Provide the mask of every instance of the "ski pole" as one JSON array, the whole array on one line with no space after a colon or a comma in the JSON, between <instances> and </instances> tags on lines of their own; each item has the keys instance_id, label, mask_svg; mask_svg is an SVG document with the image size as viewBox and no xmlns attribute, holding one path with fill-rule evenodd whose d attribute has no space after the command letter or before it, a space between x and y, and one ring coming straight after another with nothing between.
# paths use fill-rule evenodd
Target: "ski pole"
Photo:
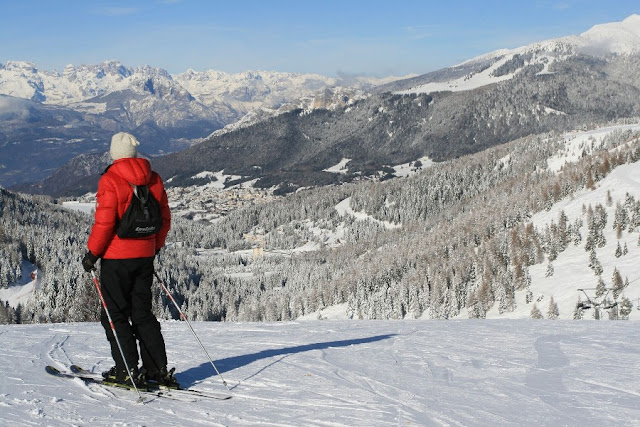
<instances>
[{"instance_id":1,"label":"ski pole","mask_svg":"<svg viewBox=\"0 0 640 427\"><path fill-rule=\"evenodd\" d=\"M116 342L123 360L128 374L132 384L139 397L137 403L143 403L144 399L141 394L136 385L127 362L125 355L117 335L116 330L108 309L104 298L101 289L99 282L95 274L94 270L91 270L91 274L96 288L98 292L102 305L107 315L111 330L114 335Z\"/></svg>"},{"instance_id":2,"label":"ski pole","mask_svg":"<svg viewBox=\"0 0 640 427\"><path fill-rule=\"evenodd\" d=\"M181 317L188 325L191 331L209 360L212 366L217 374L221 379L228 391L231 391L229 387L224 379L216 367L212 359L201 341L198 337L191 324L173 297L171 293L167 288L156 272L154 272L154 275L162 287L162 288L179 312Z\"/></svg>"}]
</instances>

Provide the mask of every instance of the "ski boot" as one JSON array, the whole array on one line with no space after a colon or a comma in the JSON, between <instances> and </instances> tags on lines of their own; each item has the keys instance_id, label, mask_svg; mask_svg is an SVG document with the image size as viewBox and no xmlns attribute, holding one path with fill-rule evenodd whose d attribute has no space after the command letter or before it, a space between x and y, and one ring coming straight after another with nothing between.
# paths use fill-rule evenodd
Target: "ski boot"
<instances>
[{"instance_id":1,"label":"ski boot","mask_svg":"<svg viewBox=\"0 0 640 427\"><path fill-rule=\"evenodd\" d=\"M134 388L131 378L133 379L136 388L143 390L148 390L148 384L144 373L139 372L138 368L134 367L131 371L131 377L129 375L126 369L114 366L110 369L102 373L104 384L119 386L126 388Z\"/></svg>"},{"instance_id":2,"label":"ski boot","mask_svg":"<svg viewBox=\"0 0 640 427\"><path fill-rule=\"evenodd\" d=\"M170 389L179 389L181 388L177 380L174 375L175 367L168 370L165 366L158 371L150 373L148 371L146 374L149 385L151 387Z\"/></svg>"}]
</instances>

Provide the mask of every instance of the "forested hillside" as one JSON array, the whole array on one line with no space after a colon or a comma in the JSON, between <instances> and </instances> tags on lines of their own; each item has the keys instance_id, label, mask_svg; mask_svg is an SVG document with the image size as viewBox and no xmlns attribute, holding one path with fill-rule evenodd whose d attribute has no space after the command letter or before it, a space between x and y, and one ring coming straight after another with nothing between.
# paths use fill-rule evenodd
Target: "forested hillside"
<instances>
[{"instance_id":1,"label":"forested hillside","mask_svg":"<svg viewBox=\"0 0 640 427\"><path fill-rule=\"evenodd\" d=\"M363 182L305 190L271 202L233 211L226 217L212 224L175 218L168 245L156 260L159 273L192 319L236 321L289 320L331 305L345 304L348 317L379 319L413 317L447 318L467 311L470 317L483 317L494 306L503 314L515 309L515 293L528 287L528 267L548 263L573 244L593 252L596 263L602 228L615 226L628 233L640 232L640 192L628 195L614 218L607 218L600 206L585 206L584 220L567 221L562 215L543 229L530 224L531 216L580 191L590 191L616 167L640 161L637 126L621 126L602 139L592 138L575 148L563 133L550 133L522 138L507 144L432 166L411 177L380 182ZM97 320L98 303L89 278L80 265L92 219L87 215L68 211L44 197L22 196L0 189L1 236L0 277L2 287L15 282L22 263L28 261L40 270L39 288L25 306L7 309L6 321L33 322ZM177 316L157 287L155 305L158 315L168 318ZM339 207L365 215L368 220L359 220ZM557 157L573 161L557 167Z\"/></svg>"},{"instance_id":2,"label":"forested hillside","mask_svg":"<svg viewBox=\"0 0 640 427\"><path fill-rule=\"evenodd\" d=\"M385 166L404 163L426 156L435 161L443 161L473 153L526 136L575 129L640 114L640 56L629 56L602 58L577 55L547 66L539 63L521 67L513 77L505 81L462 92L439 92L403 95L387 93L375 95L340 110L294 111L239 130L211 138L186 150L156 159L158 170L164 176L173 177L172 185L186 185L192 176L203 171L219 171L259 179L255 186L266 188L278 185L281 192L291 192L300 187L337 183L385 173ZM344 159L350 159L347 174L338 176L323 171Z\"/></svg>"}]
</instances>

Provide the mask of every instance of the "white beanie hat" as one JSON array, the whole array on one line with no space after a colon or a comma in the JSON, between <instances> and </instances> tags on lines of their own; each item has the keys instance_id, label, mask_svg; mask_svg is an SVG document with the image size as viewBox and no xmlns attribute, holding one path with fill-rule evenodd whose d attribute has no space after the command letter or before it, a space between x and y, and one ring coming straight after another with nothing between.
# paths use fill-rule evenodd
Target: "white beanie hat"
<instances>
[{"instance_id":1,"label":"white beanie hat","mask_svg":"<svg viewBox=\"0 0 640 427\"><path fill-rule=\"evenodd\" d=\"M137 157L137 147L140 143L134 136L126 132L121 132L114 134L111 141L110 152L111 157L114 161L123 158L133 158Z\"/></svg>"}]
</instances>

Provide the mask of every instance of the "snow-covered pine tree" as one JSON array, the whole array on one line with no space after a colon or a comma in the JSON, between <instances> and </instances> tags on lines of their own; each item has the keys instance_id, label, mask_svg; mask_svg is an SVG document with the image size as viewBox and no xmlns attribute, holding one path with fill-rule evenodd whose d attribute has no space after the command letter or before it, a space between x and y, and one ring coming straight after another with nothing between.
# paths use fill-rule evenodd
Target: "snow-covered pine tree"
<instances>
[{"instance_id":1,"label":"snow-covered pine tree","mask_svg":"<svg viewBox=\"0 0 640 427\"><path fill-rule=\"evenodd\" d=\"M549 303L547 314L547 318L553 320L555 320L559 318L560 312L559 314L559 309L557 304L554 300L553 296L551 296Z\"/></svg>"},{"instance_id":2,"label":"snow-covered pine tree","mask_svg":"<svg viewBox=\"0 0 640 427\"><path fill-rule=\"evenodd\" d=\"M594 210L595 224L596 230L597 230L595 242L596 246L600 248L604 247L606 244L606 239L603 232L606 226L607 220L607 213L605 208L601 204L597 204Z\"/></svg>"},{"instance_id":3,"label":"snow-covered pine tree","mask_svg":"<svg viewBox=\"0 0 640 427\"><path fill-rule=\"evenodd\" d=\"M554 268L552 263L550 261L547 265L545 273L545 277L549 277L553 276L554 272Z\"/></svg>"},{"instance_id":4,"label":"snow-covered pine tree","mask_svg":"<svg viewBox=\"0 0 640 427\"><path fill-rule=\"evenodd\" d=\"M599 297L605 296L604 295L606 291L606 286L604 281L603 281L601 276L598 276L598 278L596 288L596 292L595 294L596 298L601 298Z\"/></svg>"},{"instance_id":5,"label":"snow-covered pine tree","mask_svg":"<svg viewBox=\"0 0 640 427\"><path fill-rule=\"evenodd\" d=\"M582 241L582 235L580 231L583 225L583 222L581 218L576 218L573 225L573 243L575 246L579 246Z\"/></svg>"},{"instance_id":6,"label":"snow-covered pine tree","mask_svg":"<svg viewBox=\"0 0 640 427\"><path fill-rule=\"evenodd\" d=\"M614 215L613 228L616 232L616 238L620 239L622 235L622 231L628 226L629 220L626 209L619 201L616 205L616 209Z\"/></svg>"},{"instance_id":7,"label":"snow-covered pine tree","mask_svg":"<svg viewBox=\"0 0 640 427\"><path fill-rule=\"evenodd\" d=\"M573 319L575 320L579 320L583 319L584 315L584 309L581 301L580 298L579 298L574 310L573 315Z\"/></svg>"},{"instance_id":8,"label":"snow-covered pine tree","mask_svg":"<svg viewBox=\"0 0 640 427\"><path fill-rule=\"evenodd\" d=\"M533 300L533 294L530 288L530 286L529 285L526 289L525 300L526 304L530 304Z\"/></svg>"},{"instance_id":9,"label":"snow-covered pine tree","mask_svg":"<svg viewBox=\"0 0 640 427\"><path fill-rule=\"evenodd\" d=\"M530 317L533 319L542 319L544 318L542 313L537 306L535 302L530 313Z\"/></svg>"},{"instance_id":10,"label":"snow-covered pine tree","mask_svg":"<svg viewBox=\"0 0 640 427\"><path fill-rule=\"evenodd\" d=\"M617 299L622 292L624 288L624 283L622 278L616 266L614 270L612 277L612 281L613 295L614 300Z\"/></svg>"},{"instance_id":11,"label":"snow-covered pine tree","mask_svg":"<svg viewBox=\"0 0 640 427\"><path fill-rule=\"evenodd\" d=\"M633 305L631 301L623 295L619 304L619 315L622 320L628 320L629 314L631 313Z\"/></svg>"},{"instance_id":12,"label":"snow-covered pine tree","mask_svg":"<svg viewBox=\"0 0 640 427\"><path fill-rule=\"evenodd\" d=\"M600 276L598 275L602 274L603 269L601 264L597 258L596 251L595 253L595 248L592 248L590 252L590 258L589 267L593 270L595 275Z\"/></svg>"}]
</instances>

